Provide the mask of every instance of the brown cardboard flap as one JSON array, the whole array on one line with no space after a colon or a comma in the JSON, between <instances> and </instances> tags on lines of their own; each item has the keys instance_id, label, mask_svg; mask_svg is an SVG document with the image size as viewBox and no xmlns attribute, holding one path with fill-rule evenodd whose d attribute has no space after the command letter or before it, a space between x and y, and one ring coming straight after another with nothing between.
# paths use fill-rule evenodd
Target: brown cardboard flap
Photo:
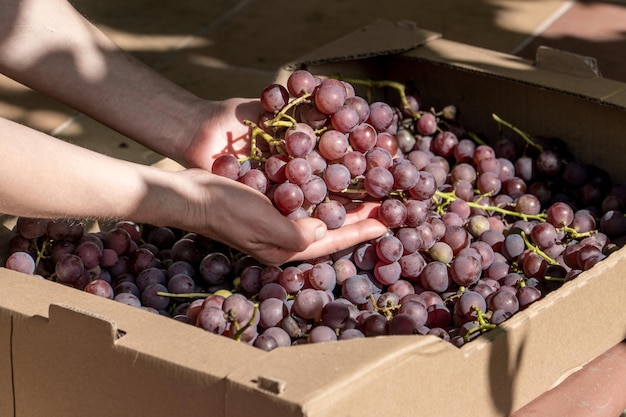
<instances>
[{"instance_id":1,"label":"brown cardboard flap","mask_svg":"<svg viewBox=\"0 0 626 417\"><path fill-rule=\"evenodd\" d=\"M440 34L418 28L414 22L408 21L391 22L384 20L376 20L371 24L334 41L310 53L287 65L287 68L297 68L306 64L314 64L322 62L330 62L349 59L356 59L404 52L415 48L431 40L439 38Z\"/></svg>"},{"instance_id":2,"label":"brown cardboard flap","mask_svg":"<svg viewBox=\"0 0 626 417\"><path fill-rule=\"evenodd\" d=\"M601 102L601 104L622 108L626 107L626 102L623 98L626 88L624 83L600 77L584 77L571 75L568 70L558 72L535 65L532 61L502 53L443 39L437 39L405 53L401 56L411 59L415 59L455 69L479 73L492 77L507 79L513 82L555 91L565 94Z\"/></svg>"},{"instance_id":3,"label":"brown cardboard flap","mask_svg":"<svg viewBox=\"0 0 626 417\"><path fill-rule=\"evenodd\" d=\"M592 57L584 56L573 53L552 48L545 46L540 46L536 52L536 66L548 70L583 78L594 78L601 77L600 70L596 59Z\"/></svg>"},{"instance_id":4,"label":"brown cardboard flap","mask_svg":"<svg viewBox=\"0 0 626 417\"><path fill-rule=\"evenodd\" d=\"M99 344L110 345L123 335L124 331L119 331L114 321L103 316L66 304L51 304L49 307L49 320L50 326L54 327L56 333L65 333L67 337L77 337L78 334L79 339L87 340Z\"/></svg>"}]
</instances>

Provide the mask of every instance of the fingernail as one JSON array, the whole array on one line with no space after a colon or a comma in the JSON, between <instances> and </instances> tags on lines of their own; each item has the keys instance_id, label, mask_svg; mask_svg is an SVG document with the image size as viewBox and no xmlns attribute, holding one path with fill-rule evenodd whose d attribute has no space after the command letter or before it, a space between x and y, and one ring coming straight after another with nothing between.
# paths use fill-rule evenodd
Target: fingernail
<instances>
[{"instance_id":1,"label":"fingernail","mask_svg":"<svg viewBox=\"0 0 626 417\"><path fill-rule=\"evenodd\" d=\"M326 232L326 228L324 227L319 227L315 229L315 239L316 241L321 239L325 236Z\"/></svg>"}]
</instances>

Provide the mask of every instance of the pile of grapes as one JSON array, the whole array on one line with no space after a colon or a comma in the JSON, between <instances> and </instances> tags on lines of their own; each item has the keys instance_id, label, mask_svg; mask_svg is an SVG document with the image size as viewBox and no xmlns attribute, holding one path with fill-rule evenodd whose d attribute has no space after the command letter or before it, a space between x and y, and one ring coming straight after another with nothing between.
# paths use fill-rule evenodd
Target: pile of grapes
<instances>
[{"instance_id":1,"label":"pile of grapes","mask_svg":"<svg viewBox=\"0 0 626 417\"><path fill-rule=\"evenodd\" d=\"M462 127L452 104L438 111L424 107L417 96L407 93L403 85L386 81L343 80L318 77L303 69L293 72L285 85L269 84L259 96L265 111L256 121L247 121L251 134L251 153L244 160L225 154L214 161L214 173L248 185L267 195L284 215L293 219L310 216L323 220L331 230L343 226L348 206L368 201L379 202L377 218L389 228L386 236L320 259L269 267L216 241L186 231L120 221L103 231L86 232L81 221L18 218L5 266L185 322L266 350L283 346L386 335L435 335L459 347L489 330L599 262L624 244L626 188L612 183L608 174L598 167L578 162L561 139L532 136L494 115L503 135L488 142ZM356 87L389 89L398 102L369 101L354 93Z\"/></svg>"}]
</instances>

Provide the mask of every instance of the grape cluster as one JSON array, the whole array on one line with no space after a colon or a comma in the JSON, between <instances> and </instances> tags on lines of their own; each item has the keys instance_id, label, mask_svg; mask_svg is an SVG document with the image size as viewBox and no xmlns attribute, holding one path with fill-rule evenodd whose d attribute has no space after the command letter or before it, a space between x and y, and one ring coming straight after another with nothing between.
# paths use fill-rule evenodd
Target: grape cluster
<instances>
[{"instance_id":1,"label":"grape cluster","mask_svg":"<svg viewBox=\"0 0 626 417\"><path fill-rule=\"evenodd\" d=\"M398 83L320 78L305 70L296 70L284 85L270 84L260 94L264 111L256 121L245 121L251 127L251 156L240 160L232 155L221 155L213 165L213 173L247 184L268 196L279 211L291 219L310 216L322 219L331 230L344 225L348 206L368 201L379 202L377 218L389 228L386 236L322 258L277 266L267 266L218 242L185 231L121 221L104 231L86 233L79 221L18 218L6 266L170 317L266 350L282 346L385 335L431 334L460 346L501 323L622 247L626 233L626 187L613 184L605 170L576 160L562 139L532 136L494 115L504 135L490 142L463 128L452 105L437 111L425 107ZM371 88L392 88L398 92L398 103L368 101L354 92L363 84Z\"/></svg>"}]
</instances>

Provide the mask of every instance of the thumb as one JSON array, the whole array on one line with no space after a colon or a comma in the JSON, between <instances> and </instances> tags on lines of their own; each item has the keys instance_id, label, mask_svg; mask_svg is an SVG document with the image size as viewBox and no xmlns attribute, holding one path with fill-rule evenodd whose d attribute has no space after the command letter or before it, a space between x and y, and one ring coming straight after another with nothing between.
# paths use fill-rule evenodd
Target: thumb
<instances>
[{"instance_id":1,"label":"thumb","mask_svg":"<svg viewBox=\"0 0 626 417\"><path fill-rule=\"evenodd\" d=\"M295 220L297 224L301 231L301 235L304 239L303 244L302 251L312 243L320 240L326 236L327 231L327 227L325 223L318 219L309 217Z\"/></svg>"}]
</instances>

